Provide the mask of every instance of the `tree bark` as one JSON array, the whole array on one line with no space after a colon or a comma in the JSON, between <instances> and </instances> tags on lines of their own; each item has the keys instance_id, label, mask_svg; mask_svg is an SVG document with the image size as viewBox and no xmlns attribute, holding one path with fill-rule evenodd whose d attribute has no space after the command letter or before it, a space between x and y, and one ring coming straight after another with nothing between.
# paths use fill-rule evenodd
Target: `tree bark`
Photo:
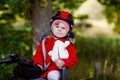
<instances>
[{"instance_id":1,"label":"tree bark","mask_svg":"<svg viewBox=\"0 0 120 80\"><path fill-rule=\"evenodd\" d=\"M48 2L44 3L42 1L44 0L34 0L33 6L32 9L32 42L33 56L34 54L35 53L39 43L40 37L49 29L49 25L51 14L51 0L45 0ZM47 5L43 7L43 6L40 5Z\"/></svg>"}]
</instances>

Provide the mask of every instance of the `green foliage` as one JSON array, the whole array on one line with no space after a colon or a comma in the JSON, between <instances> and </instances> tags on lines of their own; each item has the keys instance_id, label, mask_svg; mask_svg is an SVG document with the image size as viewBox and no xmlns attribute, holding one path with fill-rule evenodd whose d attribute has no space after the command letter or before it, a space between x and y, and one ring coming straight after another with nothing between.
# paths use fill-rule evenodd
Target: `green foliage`
<instances>
[{"instance_id":1,"label":"green foliage","mask_svg":"<svg viewBox=\"0 0 120 80\"><path fill-rule=\"evenodd\" d=\"M83 21L88 18L88 15L81 15L76 18L80 20Z\"/></svg>"},{"instance_id":2,"label":"green foliage","mask_svg":"<svg viewBox=\"0 0 120 80\"><path fill-rule=\"evenodd\" d=\"M100 37L93 39L95 38L87 38L79 39L77 40L79 44L77 44L75 45L80 47L78 48L77 46L78 50L77 48L78 52L79 52L83 51L81 55L79 55L85 58L85 56L93 57L91 58L95 60L98 59L104 59L108 57L112 57L116 56L116 58L119 54L118 53L120 52L118 48L120 47L120 43L119 39L113 40L115 39L98 38ZM87 48L89 51L89 52L86 50Z\"/></svg>"},{"instance_id":3,"label":"green foliage","mask_svg":"<svg viewBox=\"0 0 120 80\"><path fill-rule=\"evenodd\" d=\"M77 8L85 1L87 0L70 0L72 1L66 0L53 0L52 5L52 9L54 13L55 11L63 9L68 10L72 12L75 10L77 9L75 8ZM58 7L58 5L59 5L59 6Z\"/></svg>"},{"instance_id":4,"label":"green foliage","mask_svg":"<svg viewBox=\"0 0 120 80\"><path fill-rule=\"evenodd\" d=\"M15 52L25 56L25 54L29 54L32 53L31 50L31 43L32 45L31 40L32 40L30 34L30 32L24 31L9 30L2 29L1 31L2 33L0 35L0 44L1 42L0 49L0 54L5 56L6 55L10 54Z\"/></svg>"},{"instance_id":5,"label":"green foliage","mask_svg":"<svg viewBox=\"0 0 120 80\"><path fill-rule=\"evenodd\" d=\"M14 15L15 17L16 13L18 15L25 18L29 19L31 15L30 14L31 6L31 2L28 0L20 1L22 0L15 0L17 1L11 0L0 0L0 11L3 12L3 13L0 17L4 15L5 17L9 16L8 17L10 16L7 14L8 15L4 14L4 13L8 12L6 13L12 14L10 15L14 18L11 19L15 19ZM3 16L2 18L4 18Z\"/></svg>"},{"instance_id":6,"label":"green foliage","mask_svg":"<svg viewBox=\"0 0 120 80\"><path fill-rule=\"evenodd\" d=\"M14 73L13 74L13 70L16 64L0 64L0 80L10 80L12 78Z\"/></svg>"},{"instance_id":7,"label":"green foliage","mask_svg":"<svg viewBox=\"0 0 120 80\"><path fill-rule=\"evenodd\" d=\"M47 7L48 3L48 1L46 0L41 0L42 3L41 6L43 8Z\"/></svg>"},{"instance_id":8,"label":"green foliage","mask_svg":"<svg viewBox=\"0 0 120 80\"><path fill-rule=\"evenodd\" d=\"M120 5L120 0L113 0L115 1L111 0L98 0L98 1L107 6L115 6L116 4L116 9L114 10L118 10L120 8L119 3Z\"/></svg>"},{"instance_id":9,"label":"green foliage","mask_svg":"<svg viewBox=\"0 0 120 80\"><path fill-rule=\"evenodd\" d=\"M108 22L110 22L111 24L111 22L115 23L115 29L114 30L120 33L120 22L119 24L120 20L120 5L119 7L120 3L120 0L98 0L101 4L105 5L104 15L105 13L107 20L108 18Z\"/></svg>"}]
</instances>

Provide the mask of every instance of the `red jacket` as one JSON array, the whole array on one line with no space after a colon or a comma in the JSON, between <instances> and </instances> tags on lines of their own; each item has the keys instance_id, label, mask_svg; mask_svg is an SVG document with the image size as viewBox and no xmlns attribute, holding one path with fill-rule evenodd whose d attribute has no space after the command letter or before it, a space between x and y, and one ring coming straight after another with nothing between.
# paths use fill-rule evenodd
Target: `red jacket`
<instances>
[{"instance_id":1,"label":"red jacket","mask_svg":"<svg viewBox=\"0 0 120 80\"><path fill-rule=\"evenodd\" d=\"M52 61L48 53L48 52L52 50L54 45L55 41L58 40L58 39L54 39L53 37L48 37L50 38L46 38L45 44L46 52L46 63L49 64L50 62L50 64L47 70L44 74L41 75L42 78L45 78L47 75L49 71L54 70L59 70L59 68L55 65L54 61L53 63ZM76 51L73 44L71 42L71 44L66 47L68 48L66 48L69 54L69 58L65 59L61 59L64 60L65 62L64 66L68 68L70 68L74 66L77 62ZM38 64L42 66L43 68L44 66L44 62L42 50L42 43L41 41L36 52L33 58L34 62L34 65ZM59 40L63 41L64 43L65 41L65 39L59 39Z\"/></svg>"}]
</instances>

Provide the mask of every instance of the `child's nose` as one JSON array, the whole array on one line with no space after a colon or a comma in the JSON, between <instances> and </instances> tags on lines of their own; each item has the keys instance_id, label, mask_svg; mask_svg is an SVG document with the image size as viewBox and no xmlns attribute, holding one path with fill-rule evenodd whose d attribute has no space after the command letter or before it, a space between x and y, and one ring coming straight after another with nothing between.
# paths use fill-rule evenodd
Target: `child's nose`
<instances>
[{"instance_id":1,"label":"child's nose","mask_svg":"<svg viewBox=\"0 0 120 80\"><path fill-rule=\"evenodd\" d=\"M63 29L59 28L58 27L58 31L61 31Z\"/></svg>"},{"instance_id":2,"label":"child's nose","mask_svg":"<svg viewBox=\"0 0 120 80\"><path fill-rule=\"evenodd\" d=\"M63 30L61 29L57 30L61 32Z\"/></svg>"}]
</instances>

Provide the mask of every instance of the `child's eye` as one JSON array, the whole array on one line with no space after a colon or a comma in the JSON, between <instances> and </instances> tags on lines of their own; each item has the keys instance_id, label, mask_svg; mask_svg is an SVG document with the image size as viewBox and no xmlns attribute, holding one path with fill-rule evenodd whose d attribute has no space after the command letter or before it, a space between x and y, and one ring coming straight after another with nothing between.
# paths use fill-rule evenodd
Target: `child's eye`
<instances>
[{"instance_id":1,"label":"child's eye","mask_svg":"<svg viewBox=\"0 0 120 80\"><path fill-rule=\"evenodd\" d=\"M59 26L57 25L54 27L59 28Z\"/></svg>"},{"instance_id":2,"label":"child's eye","mask_svg":"<svg viewBox=\"0 0 120 80\"><path fill-rule=\"evenodd\" d=\"M65 29L63 26L62 29Z\"/></svg>"}]
</instances>

